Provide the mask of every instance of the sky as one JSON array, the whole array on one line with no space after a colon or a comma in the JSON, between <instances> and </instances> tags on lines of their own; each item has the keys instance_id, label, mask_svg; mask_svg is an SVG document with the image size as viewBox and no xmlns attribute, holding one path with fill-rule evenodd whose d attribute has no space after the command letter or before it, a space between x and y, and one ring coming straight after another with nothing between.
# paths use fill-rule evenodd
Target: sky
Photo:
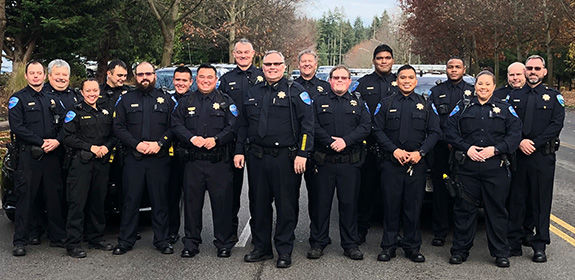
<instances>
[{"instance_id":1,"label":"sky","mask_svg":"<svg viewBox=\"0 0 575 280\"><path fill-rule=\"evenodd\" d=\"M398 12L399 12L398 1L396 0L356 0L352 1L348 0L306 0L301 6L300 8L302 12L309 17L316 19L320 18L330 10L334 10L336 7L341 8L343 7L345 14L352 24L356 17L359 16L363 21L365 26L370 25L374 16L381 16L384 10L387 10L390 16Z\"/></svg>"}]
</instances>

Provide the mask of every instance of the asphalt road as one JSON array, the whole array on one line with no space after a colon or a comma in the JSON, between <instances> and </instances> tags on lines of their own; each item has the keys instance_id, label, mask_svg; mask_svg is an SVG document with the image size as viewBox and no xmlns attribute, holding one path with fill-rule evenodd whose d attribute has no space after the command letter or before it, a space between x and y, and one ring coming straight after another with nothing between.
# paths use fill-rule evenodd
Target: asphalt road
<instances>
[{"instance_id":1,"label":"asphalt road","mask_svg":"<svg viewBox=\"0 0 575 280\"><path fill-rule=\"evenodd\" d=\"M249 229L245 227L249 217L247 206L247 192L243 193L240 225L246 229L239 243L228 260L216 258L216 250L211 243L212 227L209 203L206 199L203 238L204 242L200 247L200 254L193 259L183 259L178 256L183 244L177 243L175 247L176 253L172 255L162 255L153 248L149 216L144 215L141 224L142 239L135 246L133 250L122 256L115 256L110 253L88 249L88 258L74 259L66 255L65 249L49 247L45 238L40 246L29 246L27 257L17 257L11 256L13 225L5 216L4 212L0 210L0 279L225 279L575 279L575 229L569 225L575 225L575 115L570 109L561 137L562 145L558 155L554 194L551 243L547 250L549 262L541 264L531 262L532 251L524 246L523 257L511 257L511 267L507 269L497 268L488 252L484 226L481 220L475 242L468 261L457 267L448 263L450 238L445 247L434 247L430 245L432 238L430 222L429 207L425 208L422 217L423 244L422 252L427 258L425 263L416 264L403 257L403 252L398 249L398 257L386 263L376 261L382 229L380 222L374 225L369 234L367 242L359 248L366 254L364 261L352 261L343 256L339 243L337 204L333 206L330 231L333 244L326 248L324 256L318 260L309 260L305 258L308 248L309 223L305 186L301 187L300 218L297 228L292 268L279 270L275 266L275 259L257 263L243 263L243 256L252 249L249 240ZM117 220L112 219L105 238L114 243L118 233Z\"/></svg>"}]
</instances>

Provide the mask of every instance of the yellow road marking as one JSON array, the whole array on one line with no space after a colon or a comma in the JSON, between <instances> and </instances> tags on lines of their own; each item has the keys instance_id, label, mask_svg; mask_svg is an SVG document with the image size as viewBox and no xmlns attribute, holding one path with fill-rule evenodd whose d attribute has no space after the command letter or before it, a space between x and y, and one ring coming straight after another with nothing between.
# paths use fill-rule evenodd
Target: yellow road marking
<instances>
[{"instance_id":1,"label":"yellow road marking","mask_svg":"<svg viewBox=\"0 0 575 280\"><path fill-rule=\"evenodd\" d=\"M550 225L550 231L562 238L569 243L574 246L575 246L575 239L574 239L554 226L552 225Z\"/></svg>"},{"instance_id":2,"label":"yellow road marking","mask_svg":"<svg viewBox=\"0 0 575 280\"><path fill-rule=\"evenodd\" d=\"M570 144L562 142L561 143L561 144L559 145L564 146L568 148L573 149L575 150L575 145Z\"/></svg>"},{"instance_id":3,"label":"yellow road marking","mask_svg":"<svg viewBox=\"0 0 575 280\"><path fill-rule=\"evenodd\" d=\"M567 223L555 216L556 215L551 214L550 219L554 222L558 224L564 228L568 230L572 233L575 234L575 227L574 227Z\"/></svg>"}]
</instances>

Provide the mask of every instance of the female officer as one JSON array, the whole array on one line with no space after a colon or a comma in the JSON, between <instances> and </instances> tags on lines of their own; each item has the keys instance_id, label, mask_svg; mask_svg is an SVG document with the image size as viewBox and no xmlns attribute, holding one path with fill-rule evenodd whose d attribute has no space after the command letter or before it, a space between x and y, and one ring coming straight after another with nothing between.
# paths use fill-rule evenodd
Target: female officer
<instances>
[{"instance_id":1,"label":"female officer","mask_svg":"<svg viewBox=\"0 0 575 280\"><path fill-rule=\"evenodd\" d=\"M501 267L509 267L509 244L506 236L508 215L505 206L505 202L508 195L510 183L510 174L508 165L507 154L513 153L517 148L521 139L522 125L517 115L510 105L496 98L492 98L495 87L495 77L490 71L482 71L477 76L475 87L475 96L469 102L461 101L450 114L444 133L448 142L452 145L455 152L455 158L458 164L454 173L456 181L461 183L462 194L454 206L455 232L449 263L454 264L460 264L467 259L476 231L478 207L483 200L489 249L492 257L496 257L496 266Z\"/></svg>"},{"instance_id":2,"label":"female officer","mask_svg":"<svg viewBox=\"0 0 575 280\"><path fill-rule=\"evenodd\" d=\"M109 169L109 155L115 143L114 137L111 135L112 115L107 109L97 107L96 103L99 97L99 85L95 79L87 79L82 83L81 90L84 100L67 113L64 126L64 142L67 148L73 149L73 158L67 179L67 199L69 208L66 226L67 236L67 242L66 247L69 255L76 258L82 258L87 255L81 246L83 234L88 241L89 246L103 250L112 250L112 245L102 239L105 226L104 202L106 197Z\"/></svg>"}]
</instances>

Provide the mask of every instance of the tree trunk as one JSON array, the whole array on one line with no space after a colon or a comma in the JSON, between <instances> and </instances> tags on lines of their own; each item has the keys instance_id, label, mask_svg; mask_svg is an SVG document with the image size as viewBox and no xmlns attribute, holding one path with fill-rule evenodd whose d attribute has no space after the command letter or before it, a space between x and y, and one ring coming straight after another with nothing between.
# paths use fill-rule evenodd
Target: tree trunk
<instances>
[{"instance_id":1,"label":"tree trunk","mask_svg":"<svg viewBox=\"0 0 575 280\"><path fill-rule=\"evenodd\" d=\"M17 72L19 67L23 65L25 65L30 61L32 54L35 49L36 44L36 40L34 39L33 39L26 45L17 39L14 44L14 51L12 59L13 63L13 72Z\"/></svg>"},{"instance_id":2,"label":"tree trunk","mask_svg":"<svg viewBox=\"0 0 575 280\"><path fill-rule=\"evenodd\" d=\"M1 55L1 50L3 50L4 41L5 27L6 29L7 20L5 12L5 0L0 0L0 57ZM1 56L0 59L0 69L2 64Z\"/></svg>"},{"instance_id":3,"label":"tree trunk","mask_svg":"<svg viewBox=\"0 0 575 280\"><path fill-rule=\"evenodd\" d=\"M236 37L236 22L237 16L236 1L232 1L229 8L229 14L228 12L230 23L230 30L228 36L228 53L229 57L228 60L230 64L234 63L233 50L235 45Z\"/></svg>"}]
</instances>

